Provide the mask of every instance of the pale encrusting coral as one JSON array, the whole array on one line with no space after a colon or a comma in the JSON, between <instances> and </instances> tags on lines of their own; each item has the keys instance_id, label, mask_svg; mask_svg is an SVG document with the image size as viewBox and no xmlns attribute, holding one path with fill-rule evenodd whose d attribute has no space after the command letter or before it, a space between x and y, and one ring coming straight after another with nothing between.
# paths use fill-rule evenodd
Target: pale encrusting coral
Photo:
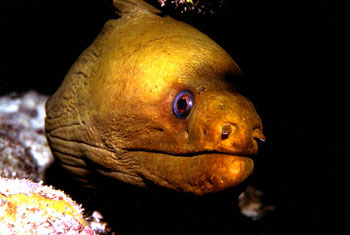
<instances>
[{"instance_id":1,"label":"pale encrusting coral","mask_svg":"<svg viewBox=\"0 0 350 235\"><path fill-rule=\"evenodd\" d=\"M56 190L51 187L36 183L23 179L8 179L0 177L0 234L61 234L66 234L70 235L77 234L91 235L95 234L83 217L81 206L74 202L71 198L61 191Z\"/></svg>"}]
</instances>

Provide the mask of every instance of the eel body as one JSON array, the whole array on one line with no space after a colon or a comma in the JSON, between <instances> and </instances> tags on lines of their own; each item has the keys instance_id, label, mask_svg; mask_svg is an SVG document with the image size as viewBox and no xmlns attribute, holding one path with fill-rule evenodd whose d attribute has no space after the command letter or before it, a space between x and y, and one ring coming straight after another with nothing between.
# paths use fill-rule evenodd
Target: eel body
<instances>
[{"instance_id":1,"label":"eel body","mask_svg":"<svg viewBox=\"0 0 350 235\"><path fill-rule=\"evenodd\" d=\"M48 141L56 160L66 169L83 181L88 179L92 171L128 183L140 186L146 186L148 182L179 191L200 195L221 191L240 184L253 172L254 164L250 157L258 152L258 140L265 140L262 131L262 123L252 103L238 92L230 81L241 71L236 63L224 50L208 37L191 26L161 14L158 10L141 1L134 0L124 1L117 1L113 3L119 11L121 18L109 20L95 41L82 54L68 72L62 84L54 95L47 101L45 129Z\"/></svg>"}]
</instances>

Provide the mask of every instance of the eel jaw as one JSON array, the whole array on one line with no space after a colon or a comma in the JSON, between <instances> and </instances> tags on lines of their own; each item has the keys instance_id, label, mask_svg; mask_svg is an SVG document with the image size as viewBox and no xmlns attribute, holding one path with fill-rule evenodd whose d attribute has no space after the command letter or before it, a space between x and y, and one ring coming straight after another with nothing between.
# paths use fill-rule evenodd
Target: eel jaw
<instances>
[{"instance_id":1,"label":"eel jaw","mask_svg":"<svg viewBox=\"0 0 350 235\"><path fill-rule=\"evenodd\" d=\"M239 156L216 153L202 154L191 157L177 156L169 155L160 153L138 152L134 156L140 164L138 175L158 185L178 191L190 193L197 195L201 195L218 192L238 185L244 181L252 172L254 167L254 163L252 159L243 156Z\"/></svg>"}]
</instances>

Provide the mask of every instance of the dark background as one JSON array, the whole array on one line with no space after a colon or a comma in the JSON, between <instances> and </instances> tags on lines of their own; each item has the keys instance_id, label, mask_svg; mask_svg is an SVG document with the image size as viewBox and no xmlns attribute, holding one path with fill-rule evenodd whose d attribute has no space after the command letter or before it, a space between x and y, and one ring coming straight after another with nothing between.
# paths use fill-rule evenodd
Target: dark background
<instances>
[{"instance_id":1,"label":"dark background","mask_svg":"<svg viewBox=\"0 0 350 235\"><path fill-rule=\"evenodd\" d=\"M256 170L250 184L263 191L266 201L276 206L276 210L257 223L242 219L222 222L215 221L210 224L210 220L203 217L223 218L223 215L201 215L196 221L200 233L217 234L284 234L329 232L334 235L349 229L343 225L350 222L350 206L348 194L350 157L348 151L349 120L348 115L348 90L350 45L348 33L349 29L348 13L345 6L333 1L258 1L234 0L228 2L225 8L215 16L177 16L191 23L215 40L219 44L235 59L242 69L247 80L247 95L254 103L263 121L267 142L262 147L256 163ZM58 87L67 71L77 57L94 39L107 19L113 17L113 10L107 1L99 0L78 0L74 1L62 0L6 0L0 0L0 95L15 91L35 90L45 94L52 94ZM174 223L174 230L182 234L195 230L187 223L178 225L176 220L187 216L168 211L164 216ZM153 218L152 211L158 206L156 201L145 209L149 209L149 217ZM146 226L140 226L139 233L156 231ZM130 228L137 227L136 223L130 222ZM227 208L222 208L222 213L228 213Z\"/></svg>"}]
</instances>

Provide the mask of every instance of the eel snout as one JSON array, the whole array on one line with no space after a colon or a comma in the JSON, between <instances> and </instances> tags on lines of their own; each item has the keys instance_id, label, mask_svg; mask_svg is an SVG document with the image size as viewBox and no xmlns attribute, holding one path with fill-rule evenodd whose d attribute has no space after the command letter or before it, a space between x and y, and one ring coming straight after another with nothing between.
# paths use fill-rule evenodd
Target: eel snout
<instances>
[{"instance_id":1,"label":"eel snout","mask_svg":"<svg viewBox=\"0 0 350 235\"><path fill-rule=\"evenodd\" d=\"M196 107L188 120L189 136L189 142L201 150L198 151L218 152L233 155L243 156L257 154L258 150L258 141L266 141L262 131L262 122L254 107L249 100L239 94L234 94L214 92L209 92L196 99Z\"/></svg>"}]
</instances>

